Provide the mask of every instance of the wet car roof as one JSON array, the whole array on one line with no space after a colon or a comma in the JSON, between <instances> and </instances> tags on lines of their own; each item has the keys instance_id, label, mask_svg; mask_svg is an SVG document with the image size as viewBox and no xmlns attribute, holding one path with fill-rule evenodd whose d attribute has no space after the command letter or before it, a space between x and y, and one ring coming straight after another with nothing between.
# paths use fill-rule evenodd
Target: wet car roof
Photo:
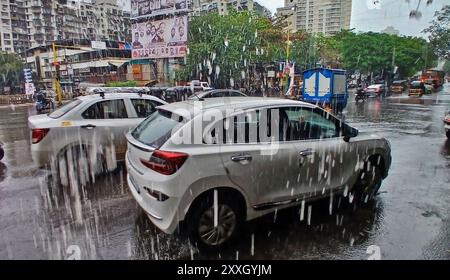
<instances>
[{"instance_id":1,"label":"wet car roof","mask_svg":"<svg viewBox=\"0 0 450 280\"><path fill-rule=\"evenodd\" d=\"M270 106L296 106L301 105L306 107L315 108L316 106L309 103L304 102L285 99L275 98L246 97L245 97L227 97L223 98L212 98L204 100L205 101L192 100L165 105L160 107L163 110L172 111L180 110L184 110L189 111L189 113L195 112L196 115L206 110L211 109L217 109L221 110L232 109L238 109L243 110L261 107Z\"/></svg>"},{"instance_id":2,"label":"wet car roof","mask_svg":"<svg viewBox=\"0 0 450 280\"><path fill-rule=\"evenodd\" d=\"M157 100L158 98L153 96L144 94L142 96L137 93L105 93L105 100L111 99L124 98L142 98L153 99ZM90 94L92 95L78 96L80 97L76 97L82 101L92 100L99 99L104 99L99 95L101 94Z\"/></svg>"}]
</instances>

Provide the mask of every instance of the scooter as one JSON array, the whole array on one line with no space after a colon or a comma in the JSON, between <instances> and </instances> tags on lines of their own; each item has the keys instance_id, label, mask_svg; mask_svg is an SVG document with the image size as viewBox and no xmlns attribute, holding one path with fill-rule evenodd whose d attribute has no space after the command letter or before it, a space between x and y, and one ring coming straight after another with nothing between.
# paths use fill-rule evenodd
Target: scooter
<instances>
[{"instance_id":1,"label":"scooter","mask_svg":"<svg viewBox=\"0 0 450 280\"><path fill-rule=\"evenodd\" d=\"M45 98L39 98L36 102L36 109L38 114L42 113L43 111L50 110L54 110L54 103L52 99L44 97Z\"/></svg>"}]
</instances>

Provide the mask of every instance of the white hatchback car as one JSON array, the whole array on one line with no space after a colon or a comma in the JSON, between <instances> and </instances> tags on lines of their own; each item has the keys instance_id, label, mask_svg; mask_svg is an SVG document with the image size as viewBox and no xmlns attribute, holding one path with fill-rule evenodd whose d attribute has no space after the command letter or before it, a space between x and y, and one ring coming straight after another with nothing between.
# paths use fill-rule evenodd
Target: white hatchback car
<instances>
[{"instance_id":1,"label":"white hatchback car","mask_svg":"<svg viewBox=\"0 0 450 280\"><path fill-rule=\"evenodd\" d=\"M373 135L358 134L357 130L345 124L319 107L303 102L281 99L247 98L219 98L207 99L201 102L189 101L163 106L134 130L127 134L128 148L126 159L128 174L127 182L135 199L151 220L158 228L167 233L173 233L181 221L186 221L187 231L193 243L200 248L219 248L228 244L236 236L241 222L259 217L282 208L298 205L302 202L341 194L350 195L358 201L370 199L376 194L391 165L390 145L388 141Z\"/></svg>"},{"instance_id":2,"label":"white hatchback car","mask_svg":"<svg viewBox=\"0 0 450 280\"><path fill-rule=\"evenodd\" d=\"M83 169L89 168L88 172L92 174L102 172L105 168L110 171L116 169L116 161L124 159L127 144L125 134L134 128L147 117L156 111L157 107L168 103L155 97L133 93L105 93L79 97L51 113L47 115L38 115L29 117L29 124L32 139L31 150L33 160L38 167L50 167L63 173L70 170L71 166L66 166L66 162L73 162L79 165L74 167L72 171L79 172ZM75 158L83 155L87 162Z\"/></svg>"}]
</instances>

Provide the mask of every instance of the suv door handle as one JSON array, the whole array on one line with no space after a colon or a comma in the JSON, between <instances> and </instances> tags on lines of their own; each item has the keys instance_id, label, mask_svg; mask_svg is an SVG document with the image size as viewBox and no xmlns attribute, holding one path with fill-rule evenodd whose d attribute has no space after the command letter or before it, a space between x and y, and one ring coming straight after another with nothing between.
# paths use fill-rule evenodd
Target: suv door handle
<instances>
[{"instance_id":1,"label":"suv door handle","mask_svg":"<svg viewBox=\"0 0 450 280\"><path fill-rule=\"evenodd\" d=\"M91 124L87 124L89 125L84 125L80 127L86 129L91 130L95 128L96 128L96 126Z\"/></svg>"},{"instance_id":2,"label":"suv door handle","mask_svg":"<svg viewBox=\"0 0 450 280\"><path fill-rule=\"evenodd\" d=\"M250 155L235 155L237 156L233 156L232 155L231 160L234 162L251 161L252 160L252 156Z\"/></svg>"},{"instance_id":3,"label":"suv door handle","mask_svg":"<svg viewBox=\"0 0 450 280\"><path fill-rule=\"evenodd\" d=\"M301 151L300 154L301 157L306 157L311 156L315 154L315 151L311 149L306 149L308 150Z\"/></svg>"}]
</instances>

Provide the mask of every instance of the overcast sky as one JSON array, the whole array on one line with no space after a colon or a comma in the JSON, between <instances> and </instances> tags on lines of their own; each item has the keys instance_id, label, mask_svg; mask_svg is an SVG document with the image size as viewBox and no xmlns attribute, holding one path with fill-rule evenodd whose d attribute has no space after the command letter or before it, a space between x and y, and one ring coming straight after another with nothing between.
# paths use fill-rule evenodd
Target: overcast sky
<instances>
[{"instance_id":1,"label":"overcast sky","mask_svg":"<svg viewBox=\"0 0 450 280\"><path fill-rule=\"evenodd\" d=\"M416 8L420 0L379 0L379 4L374 5L375 0L353 0L352 17L351 27L359 31L373 31L378 32L389 26L393 26L400 31L401 35L422 36L421 31L427 27L433 18L434 13L442 8L446 4L450 4L450 0L433 0L433 4L426 6L426 0L423 0L419 9L422 13L421 20L409 19L409 15L410 11ZM284 6L284 0L255 0L270 9L272 12L276 12L276 8Z\"/></svg>"}]
</instances>

